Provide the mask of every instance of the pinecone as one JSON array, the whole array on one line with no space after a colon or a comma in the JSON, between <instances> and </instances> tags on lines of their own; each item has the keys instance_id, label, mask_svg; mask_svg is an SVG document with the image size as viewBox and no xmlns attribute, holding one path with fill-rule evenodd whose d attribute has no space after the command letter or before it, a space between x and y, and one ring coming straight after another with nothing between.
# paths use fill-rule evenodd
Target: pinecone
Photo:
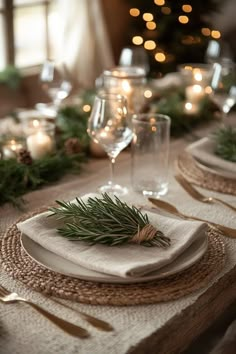
<instances>
[{"instance_id":1,"label":"pinecone","mask_svg":"<svg viewBox=\"0 0 236 354\"><path fill-rule=\"evenodd\" d=\"M31 165L33 161L30 153L27 149L26 149L23 148L19 150L17 160L18 162L26 165Z\"/></svg>"},{"instance_id":2,"label":"pinecone","mask_svg":"<svg viewBox=\"0 0 236 354\"><path fill-rule=\"evenodd\" d=\"M82 151L82 147L78 139L79 138L70 138L65 141L64 146L66 154L71 155L80 153Z\"/></svg>"}]
</instances>

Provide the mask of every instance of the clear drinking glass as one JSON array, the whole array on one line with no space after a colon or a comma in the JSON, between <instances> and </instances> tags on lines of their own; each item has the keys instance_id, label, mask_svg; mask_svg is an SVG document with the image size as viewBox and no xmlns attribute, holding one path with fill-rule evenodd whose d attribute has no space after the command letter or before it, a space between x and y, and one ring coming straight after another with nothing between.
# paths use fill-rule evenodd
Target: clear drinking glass
<instances>
[{"instance_id":1,"label":"clear drinking glass","mask_svg":"<svg viewBox=\"0 0 236 354\"><path fill-rule=\"evenodd\" d=\"M111 170L111 175L110 180L107 185L102 186L98 189L103 193L105 192L119 195L127 194L127 188L126 188L114 183L113 179L115 160L118 155L130 142L132 138L132 129L128 117L127 101L125 97L121 95L106 93L102 93L96 96L88 123L88 132L92 139L103 147L107 154L110 160Z\"/></svg>"},{"instance_id":2,"label":"clear drinking glass","mask_svg":"<svg viewBox=\"0 0 236 354\"><path fill-rule=\"evenodd\" d=\"M159 197L165 195L168 190L168 169L169 151L170 129L170 119L167 115L147 113L145 114L140 114L132 116L133 135L132 146L132 185L134 190L146 196Z\"/></svg>"},{"instance_id":3,"label":"clear drinking glass","mask_svg":"<svg viewBox=\"0 0 236 354\"><path fill-rule=\"evenodd\" d=\"M212 80L211 84L212 90L210 97L214 103L218 106L221 112L223 123L229 112L236 102L236 69L235 64L231 60L225 59L220 62L213 65L213 73Z\"/></svg>"},{"instance_id":4,"label":"clear drinking glass","mask_svg":"<svg viewBox=\"0 0 236 354\"><path fill-rule=\"evenodd\" d=\"M40 76L40 82L41 80L43 90L46 92L51 99L56 109L58 108L62 100L64 100L69 94L72 88L72 85L66 76L66 74L65 70L58 71L56 67L56 63L54 61L46 60L43 65Z\"/></svg>"}]
</instances>

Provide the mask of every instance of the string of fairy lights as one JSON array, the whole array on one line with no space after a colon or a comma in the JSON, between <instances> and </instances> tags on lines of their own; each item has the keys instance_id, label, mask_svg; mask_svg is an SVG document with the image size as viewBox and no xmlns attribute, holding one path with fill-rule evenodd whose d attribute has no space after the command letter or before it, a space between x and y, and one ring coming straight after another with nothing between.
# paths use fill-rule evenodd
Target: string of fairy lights
<instances>
[{"instance_id":1,"label":"string of fairy lights","mask_svg":"<svg viewBox=\"0 0 236 354\"><path fill-rule=\"evenodd\" d=\"M139 34L135 34L132 38L132 43L137 46L142 46L149 51L153 51L154 59L158 62L162 63L167 61L171 61L171 54L165 52L158 44L154 39L149 39L145 40L143 36ZM145 22L145 26L148 31L153 31L158 30L158 23L154 19L154 15L149 12L142 13L140 9L136 7L133 7L128 10L131 17L142 17L143 21ZM190 4L184 4L181 8L182 13L176 18L178 22L183 25L187 25L191 20L191 12L194 10ZM220 31L216 29L205 27L201 27L201 34L206 37L210 37L216 40L220 39L221 35ZM172 12L171 7L166 5L165 0L153 0L158 7L162 14L169 16ZM201 41L200 36L194 36L190 35L188 36L184 36L181 43L185 45L189 44L200 43Z\"/></svg>"}]
</instances>

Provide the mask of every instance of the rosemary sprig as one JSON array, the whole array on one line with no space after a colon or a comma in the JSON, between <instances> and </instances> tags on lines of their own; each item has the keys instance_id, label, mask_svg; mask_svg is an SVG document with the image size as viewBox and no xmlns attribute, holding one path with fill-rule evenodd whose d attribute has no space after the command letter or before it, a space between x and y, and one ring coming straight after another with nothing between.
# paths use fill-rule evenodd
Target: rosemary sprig
<instances>
[{"instance_id":1,"label":"rosemary sprig","mask_svg":"<svg viewBox=\"0 0 236 354\"><path fill-rule=\"evenodd\" d=\"M57 201L58 207L49 209L56 218L65 220L64 227L57 229L59 233L70 240L82 241L94 244L98 243L113 246L134 242L146 246L168 247L170 244L170 239L165 236L161 231L154 228L150 223L147 214L142 214L139 209L134 206L128 206L127 203L123 202L117 197L113 200L106 192L101 198L88 198L86 203L80 198L76 198L77 203Z\"/></svg>"},{"instance_id":2,"label":"rosemary sprig","mask_svg":"<svg viewBox=\"0 0 236 354\"><path fill-rule=\"evenodd\" d=\"M228 127L221 128L214 133L214 139L216 144L215 153L219 156L226 160L234 162L236 162L236 129L230 126Z\"/></svg>"}]
</instances>

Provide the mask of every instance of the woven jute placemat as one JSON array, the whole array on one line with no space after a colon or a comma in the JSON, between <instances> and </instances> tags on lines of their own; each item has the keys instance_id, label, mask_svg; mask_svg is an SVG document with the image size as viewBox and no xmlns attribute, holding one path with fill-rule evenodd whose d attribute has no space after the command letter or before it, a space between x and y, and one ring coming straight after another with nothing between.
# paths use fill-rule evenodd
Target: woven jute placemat
<instances>
[{"instance_id":1,"label":"woven jute placemat","mask_svg":"<svg viewBox=\"0 0 236 354\"><path fill-rule=\"evenodd\" d=\"M223 239L219 232L211 228L209 229L208 234L209 241L208 245L208 249L202 258L190 268L164 279L152 281L146 283L124 284L115 284L99 283L81 280L76 278L63 275L49 270L35 262L32 258L28 256L22 247L20 241L21 235L15 223L8 230L1 241L0 248L0 254L2 266L12 277L20 281L32 289L47 295L77 301L83 303L99 305L118 305L116 306L147 304L170 301L181 297L202 288L217 274L221 271L225 263L225 251Z\"/></svg>"},{"instance_id":2,"label":"woven jute placemat","mask_svg":"<svg viewBox=\"0 0 236 354\"><path fill-rule=\"evenodd\" d=\"M178 172L179 172L190 182L201 187L211 190L227 194L236 195L236 179L225 178L210 172L202 170L196 163L192 157L192 156L185 152L181 153L176 161L176 168Z\"/></svg>"}]
</instances>

